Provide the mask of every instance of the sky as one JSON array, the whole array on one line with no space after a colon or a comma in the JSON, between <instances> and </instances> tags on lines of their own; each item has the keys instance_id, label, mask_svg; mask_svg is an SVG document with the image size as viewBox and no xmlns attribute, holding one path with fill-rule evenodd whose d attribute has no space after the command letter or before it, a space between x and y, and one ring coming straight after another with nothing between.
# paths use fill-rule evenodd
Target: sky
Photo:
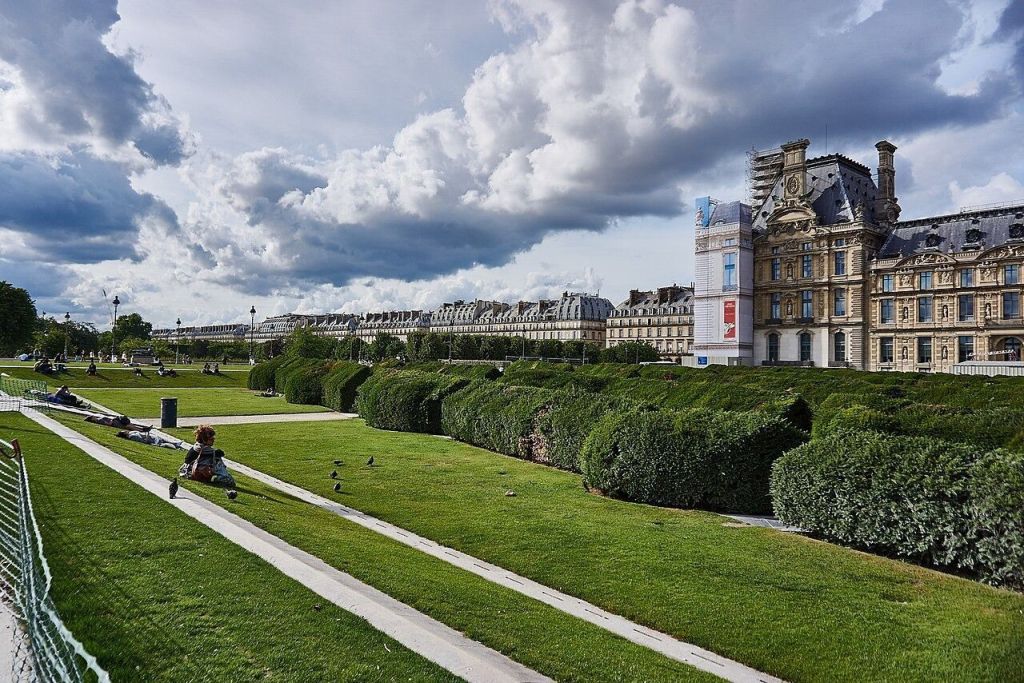
<instances>
[{"instance_id":1,"label":"sky","mask_svg":"<svg viewBox=\"0 0 1024 683\"><path fill-rule=\"evenodd\" d=\"M108 299L117 293L123 312L139 312L158 327L247 321L251 305L261 317L275 314L433 308L452 299L537 300L569 290L597 292L617 303L635 290L693 281L693 199L745 199L745 153L807 136L811 155L840 152L875 168L875 141L896 143L896 189L905 219L954 212L965 206L1024 200L1024 3L1005 0L856 0L768 3L751 0L351 0L337 1L201 0L0 0L0 278L29 290L41 312L109 326Z\"/></svg>"}]
</instances>

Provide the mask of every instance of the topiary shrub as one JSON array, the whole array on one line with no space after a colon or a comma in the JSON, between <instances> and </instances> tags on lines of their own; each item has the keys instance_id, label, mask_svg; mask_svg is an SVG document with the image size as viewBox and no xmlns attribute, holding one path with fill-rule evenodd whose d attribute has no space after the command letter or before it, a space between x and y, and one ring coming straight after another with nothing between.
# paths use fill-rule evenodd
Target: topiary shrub
<instances>
[{"instance_id":1,"label":"topiary shrub","mask_svg":"<svg viewBox=\"0 0 1024 683\"><path fill-rule=\"evenodd\" d=\"M339 412L349 412L353 410L359 386L371 375L371 368L357 363L344 361L335 363L323 379L322 386L323 406Z\"/></svg>"},{"instance_id":2,"label":"topiary shrub","mask_svg":"<svg viewBox=\"0 0 1024 683\"><path fill-rule=\"evenodd\" d=\"M540 388L521 386L511 386L482 381L475 381L469 385L446 396L442 403L441 426L443 433L461 441L516 457L546 462L545 443L532 437L534 417L552 398L552 392Z\"/></svg>"},{"instance_id":3,"label":"topiary shrub","mask_svg":"<svg viewBox=\"0 0 1024 683\"><path fill-rule=\"evenodd\" d=\"M809 404L799 395L792 395L785 398L767 402L757 407L757 411L779 416L793 426L805 432L810 433L812 429L813 417L813 412Z\"/></svg>"},{"instance_id":4,"label":"topiary shrub","mask_svg":"<svg viewBox=\"0 0 1024 683\"><path fill-rule=\"evenodd\" d=\"M467 379L426 373L385 369L374 372L358 389L356 403L357 412L373 427L399 431L441 433L441 402L444 397L466 385Z\"/></svg>"},{"instance_id":5,"label":"topiary shrub","mask_svg":"<svg viewBox=\"0 0 1024 683\"><path fill-rule=\"evenodd\" d=\"M1024 466L1020 455L1001 450L990 451L927 437L902 437L867 431L836 431L786 453L773 466L770 486L775 512L784 522L801 527L830 540L923 563L974 571L988 581L1020 585L1024 553Z\"/></svg>"},{"instance_id":6,"label":"topiary shrub","mask_svg":"<svg viewBox=\"0 0 1024 683\"><path fill-rule=\"evenodd\" d=\"M296 404L319 405L323 404L323 380L329 367L324 360L312 360L307 364L298 364L288 373L284 383L284 395L287 402Z\"/></svg>"},{"instance_id":7,"label":"topiary shrub","mask_svg":"<svg viewBox=\"0 0 1024 683\"><path fill-rule=\"evenodd\" d=\"M278 356L276 357L259 363L252 367L248 375L247 381L247 385L249 389L266 391L275 387L274 376L278 367L289 359L284 356Z\"/></svg>"},{"instance_id":8,"label":"topiary shrub","mask_svg":"<svg viewBox=\"0 0 1024 683\"><path fill-rule=\"evenodd\" d=\"M323 365L324 361L322 360L297 357L289 357L281 364L276 369L274 373L274 388L278 393L285 394L287 384L292 375L310 368Z\"/></svg>"},{"instance_id":9,"label":"topiary shrub","mask_svg":"<svg viewBox=\"0 0 1024 683\"><path fill-rule=\"evenodd\" d=\"M576 390L563 390L556 393L547 407L539 412L536 418L536 431L542 436L545 442L546 462L556 467L576 472L580 472L580 455L586 438L602 417L612 410L632 408L629 401Z\"/></svg>"},{"instance_id":10,"label":"topiary shrub","mask_svg":"<svg viewBox=\"0 0 1024 683\"><path fill-rule=\"evenodd\" d=\"M768 480L772 462L786 451L803 443L807 436L781 418L761 413L736 413L699 410L681 411L614 411L605 416L586 439L580 461L585 483L615 497L651 504L756 513L769 511Z\"/></svg>"}]
</instances>

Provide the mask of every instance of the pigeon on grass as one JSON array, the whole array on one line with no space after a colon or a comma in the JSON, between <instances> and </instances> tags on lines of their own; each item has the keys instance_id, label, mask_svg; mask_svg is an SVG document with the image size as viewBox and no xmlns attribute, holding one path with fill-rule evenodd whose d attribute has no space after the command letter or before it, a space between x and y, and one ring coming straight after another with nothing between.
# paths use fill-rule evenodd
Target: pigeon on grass
<instances>
[{"instance_id":1,"label":"pigeon on grass","mask_svg":"<svg viewBox=\"0 0 1024 683\"><path fill-rule=\"evenodd\" d=\"M235 500L236 499L238 495L237 491L233 489L229 489L226 493L227 497L231 500Z\"/></svg>"},{"instance_id":2,"label":"pigeon on grass","mask_svg":"<svg viewBox=\"0 0 1024 683\"><path fill-rule=\"evenodd\" d=\"M333 490L336 492L340 492L341 488L341 483L339 482L334 485Z\"/></svg>"},{"instance_id":3,"label":"pigeon on grass","mask_svg":"<svg viewBox=\"0 0 1024 683\"><path fill-rule=\"evenodd\" d=\"M333 461L333 463L334 465L339 466L343 464L341 460L337 459Z\"/></svg>"},{"instance_id":4,"label":"pigeon on grass","mask_svg":"<svg viewBox=\"0 0 1024 683\"><path fill-rule=\"evenodd\" d=\"M334 470L330 473L330 477L333 479L337 479L338 475L338 471Z\"/></svg>"},{"instance_id":5,"label":"pigeon on grass","mask_svg":"<svg viewBox=\"0 0 1024 683\"><path fill-rule=\"evenodd\" d=\"M375 460L374 456L370 456L366 464L371 467L374 465Z\"/></svg>"},{"instance_id":6,"label":"pigeon on grass","mask_svg":"<svg viewBox=\"0 0 1024 683\"><path fill-rule=\"evenodd\" d=\"M176 476L172 481L169 486L169 498L174 499L178 491L179 487L178 480Z\"/></svg>"}]
</instances>

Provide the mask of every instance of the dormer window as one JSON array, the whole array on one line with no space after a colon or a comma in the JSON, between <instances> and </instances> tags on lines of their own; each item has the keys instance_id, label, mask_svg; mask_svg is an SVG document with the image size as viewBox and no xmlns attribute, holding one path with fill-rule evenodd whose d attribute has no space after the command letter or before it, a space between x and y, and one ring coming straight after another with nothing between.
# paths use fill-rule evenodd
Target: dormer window
<instances>
[{"instance_id":1,"label":"dormer window","mask_svg":"<svg viewBox=\"0 0 1024 683\"><path fill-rule=\"evenodd\" d=\"M976 243L981 241L982 235L981 231L977 229L971 228L966 233L966 241L969 243Z\"/></svg>"},{"instance_id":2,"label":"dormer window","mask_svg":"<svg viewBox=\"0 0 1024 683\"><path fill-rule=\"evenodd\" d=\"M1016 223L1009 226L1009 236L1015 239L1024 238L1024 224Z\"/></svg>"},{"instance_id":3,"label":"dormer window","mask_svg":"<svg viewBox=\"0 0 1024 683\"><path fill-rule=\"evenodd\" d=\"M941 240L940 236L936 234L929 234L926 239L926 247L936 247L940 244Z\"/></svg>"}]
</instances>

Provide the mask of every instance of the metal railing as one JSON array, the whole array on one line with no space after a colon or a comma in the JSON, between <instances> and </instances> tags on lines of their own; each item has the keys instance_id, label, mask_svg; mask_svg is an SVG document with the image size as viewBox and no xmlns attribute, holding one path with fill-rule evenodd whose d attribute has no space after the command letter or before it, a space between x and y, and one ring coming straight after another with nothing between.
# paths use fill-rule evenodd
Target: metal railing
<instances>
[{"instance_id":1,"label":"metal railing","mask_svg":"<svg viewBox=\"0 0 1024 683\"><path fill-rule=\"evenodd\" d=\"M10 443L0 440L0 595L3 601L0 610L13 617L12 640L10 653L10 680L47 683L89 681L109 683L109 676L71 633L60 618L50 596L52 577L44 555L41 535L34 516L27 472L17 440Z\"/></svg>"}]
</instances>

